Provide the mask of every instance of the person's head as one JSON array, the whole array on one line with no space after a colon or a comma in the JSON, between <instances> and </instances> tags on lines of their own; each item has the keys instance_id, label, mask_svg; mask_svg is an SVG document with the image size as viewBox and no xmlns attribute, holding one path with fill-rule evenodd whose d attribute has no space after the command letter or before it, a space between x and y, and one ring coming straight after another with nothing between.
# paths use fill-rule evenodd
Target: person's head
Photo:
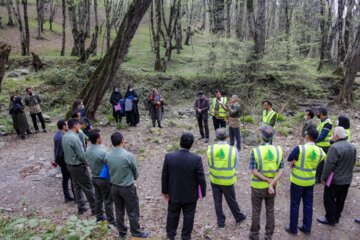
<instances>
[{"instance_id":1,"label":"person's head","mask_svg":"<svg viewBox=\"0 0 360 240\"><path fill-rule=\"evenodd\" d=\"M344 115L338 117L338 126L343 127L345 129L349 129L350 127L350 119L346 116L342 116Z\"/></svg>"},{"instance_id":2,"label":"person's head","mask_svg":"<svg viewBox=\"0 0 360 240\"><path fill-rule=\"evenodd\" d=\"M272 103L268 100L266 100L262 102L263 109L267 111L271 109L272 107Z\"/></svg>"},{"instance_id":3,"label":"person's head","mask_svg":"<svg viewBox=\"0 0 360 240\"><path fill-rule=\"evenodd\" d=\"M194 142L194 137L192 133L184 133L181 135L180 142L180 147L185 149L189 149L188 150L192 147L192 145Z\"/></svg>"},{"instance_id":4,"label":"person's head","mask_svg":"<svg viewBox=\"0 0 360 240\"><path fill-rule=\"evenodd\" d=\"M22 105L21 98L20 96L15 96L14 99L14 103L17 103Z\"/></svg>"},{"instance_id":5,"label":"person's head","mask_svg":"<svg viewBox=\"0 0 360 240\"><path fill-rule=\"evenodd\" d=\"M152 93L154 95L158 95L159 93L159 91L155 88L153 88Z\"/></svg>"},{"instance_id":6,"label":"person's head","mask_svg":"<svg viewBox=\"0 0 360 240\"><path fill-rule=\"evenodd\" d=\"M27 87L26 90L26 92L30 95L32 95L33 91L31 87Z\"/></svg>"},{"instance_id":7,"label":"person's head","mask_svg":"<svg viewBox=\"0 0 360 240\"><path fill-rule=\"evenodd\" d=\"M220 99L222 96L220 90L216 90L215 93L216 98Z\"/></svg>"},{"instance_id":8,"label":"person's head","mask_svg":"<svg viewBox=\"0 0 360 240\"><path fill-rule=\"evenodd\" d=\"M58 129L64 131L68 131L68 127L67 122L65 119L60 119L59 121L58 119L57 125Z\"/></svg>"},{"instance_id":9,"label":"person's head","mask_svg":"<svg viewBox=\"0 0 360 240\"><path fill-rule=\"evenodd\" d=\"M324 107L319 107L316 112L317 117L321 119L325 118L328 114L328 112L326 108Z\"/></svg>"},{"instance_id":10,"label":"person's head","mask_svg":"<svg viewBox=\"0 0 360 240\"><path fill-rule=\"evenodd\" d=\"M116 147L123 146L124 144L124 139L123 135L119 132L116 132L112 134L111 137L111 141L113 146Z\"/></svg>"},{"instance_id":11,"label":"person's head","mask_svg":"<svg viewBox=\"0 0 360 240\"><path fill-rule=\"evenodd\" d=\"M238 102L238 96L236 95L232 95L232 96L229 101L230 103L234 103Z\"/></svg>"},{"instance_id":12,"label":"person's head","mask_svg":"<svg viewBox=\"0 0 360 240\"><path fill-rule=\"evenodd\" d=\"M216 131L216 138L221 141L225 141L227 137L227 133L226 128L218 128Z\"/></svg>"},{"instance_id":13,"label":"person's head","mask_svg":"<svg viewBox=\"0 0 360 240\"><path fill-rule=\"evenodd\" d=\"M314 115L314 113L311 109L307 109L305 112L305 119L309 120L307 119L313 119Z\"/></svg>"},{"instance_id":14,"label":"person's head","mask_svg":"<svg viewBox=\"0 0 360 240\"><path fill-rule=\"evenodd\" d=\"M81 115L80 111L76 109L73 113L72 112L71 118L77 119L79 121L81 119Z\"/></svg>"},{"instance_id":15,"label":"person's head","mask_svg":"<svg viewBox=\"0 0 360 240\"><path fill-rule=\"evenodd\" d=\"M128 90L129 92L133 92L133 86L132 85L128 85Z\"/></svg>"},{"instance_id":16,"label":"person's head","mask_svg":"<svg viewBox=\"0 0 360 240\"><path fill-rule=\"evenodd\" d=\"M75 99L74 105L74 109L78 109L79 110L83 109L84 107L82 99L77 99L76 101Z\"/></svg>"},{"instance_id":17,"label":"person's head","mask_svg":"<svg viewBox=\"0 0 360 240\"><path fill-rule=\"evenodd\" d=\"M73 118L72 118L68 120L68 129L75 132L79 132L80 129L80 125L78 120Z\"/></svg>"},{"instance_id":18,"label":"person's head","mask_svg":"<svg viewBox=\"0 0 360 240\"><path fill-rule=\"evenodd\" d=\"M339 140L345 139L347 138L347 134L346 130L342 127L338 127L340 126L336 127L335 127L332 138L336 143Z\"/></svg>"},{"instance_id":19,"label":"person's head","mask_svg":"<svg viewBox=\"0 0 360 240\"><path fill-rule=\"evenodd\" d=\"M316 128L312 127L311 128L307 130L306 135L306 142L315 142L317 140L319 132L318 134L318 132Z\"/></svg>"},{"instance_id":20,"label":"person's head","mask_svg":"<svg viewBox=\"0 0 360 240\"><path fill-rule=\"evenodd\" d=\"M271 126L265 125L267 126L262 126L260 129L262 140L266 143L270 143L273 138L274 134L275 133L273 128Z\"/></svg>"},{"instance_id":21,"label":"person's head","mask_svg":"<svg viewBox=\"0 0 360 240\"><path fill-rule=\"evenodd\" d=\"M119 92L119 88L118 87L114 87L113 90L115 92Z\"/></svg>"},{"instance_id":22,"label":"person's head","mask_svg":"<svg viewBox=\"0 0 360 240\"><path fill-rule=\"evenodd\" d=\"M197 94L197 98L198 97L202 99L206 96L205 95L203 91L199 91Z\"/></svg>"},{"instance_id":23,"label":"person's head","mask_svg":"<svg viewBox=\"0 0 360 240\"><path fill-rule=\"evenodd\" d=\"M83 129L90 125L90 122L88 118L86 117L82 117L84 118L80 118L79 123L81 128Z\"/></svg>"},{"instance_id":24,"label":"person's head","mask_svg":"<svg viewBox=\"0 0 360 240\"><path fill-rule=\"evenodd\" d=\"M92 144L101 144L102 142L100 134L100 130L98 129L94 129L90 131L88 135L89 139Z\"/></svg>"}]
</instances>

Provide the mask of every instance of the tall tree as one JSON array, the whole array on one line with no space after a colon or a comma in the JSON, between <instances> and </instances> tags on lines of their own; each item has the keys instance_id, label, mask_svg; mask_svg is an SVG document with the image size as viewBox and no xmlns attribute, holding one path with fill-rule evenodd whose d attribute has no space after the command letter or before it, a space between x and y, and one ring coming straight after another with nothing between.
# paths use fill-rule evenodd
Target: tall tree
<instances>
[{"instance_id":1,"label":"tall tree","mask_svg":"<svg viewBox=\"0 0 360 240\"><path fill-rule=\"evenodd\" d=\"M8 21L7 25L10 26L14 26L15 24L13 18L13 4L12 0L7 0L6 4L8 17Z\"/></svg>"},{"instance_id":2,"label":"tall tree","mask_svg":"<svg viewBox=\"0 0 360 240\"><path fill-rule=\"evenodd\" d=\"M162 19L161 18L161 1L159 0L154 0L153 5L152 7L151 5L151 14L153 37L154 47L155 59L154 70L157 71L165 71L166 69L166 63L161 60L160 49L160 45L161 45L160 41ZM154 7L155 9L155 22L153 21L154 17Z\"/></svg>"},{"instance_id":3,"label":"tall tree","mask_svg":"<svg viewBox=\"0 0 360 240\"><path fill-rule=\"evenodd\" d=\"M327 35L326 26L326 4L325 0L321 0L320 6L321 6L320 12L321 14L320 26L321 34L320 53L320 60L317 71L318 70L319 71L322 69L324 62L326 46Z\"/></svg>"},{"instance_id":4,"label":"tall tree","mask_svg":"<svg viewBox=\"0 0 360 240\"><path fill-rule=\"evenodd\" d=\"M20 33L21 52L21 53L23 56L27 54L26 40L25 35L25 31L23 27L23 22L21 14L20 5L20 0L16 0L16 11L14 11L18 24L18 26Z\"/></svg>"},{"instance_id":5,"label":"tall tree","mask_svg":"<svg viewBox=\"0 0 360 240\"><path fill-rule=\"evenodd\" d=\"M59 5L60 5L59 0L49 0L49 30L52 31L53 31L53 22L57 12Z\"/></svg>"},{"instance_id":6,"label":"tall tree","mask_svg":"<svg viewBox=\"0 0 360 240\"><path fill-rule=\"evenodd\" d=\"M225 0L211 0L213 1L213 5L212 15L213 23L211 31L216 34L223 34L225 30L224 24L224 20Z\"/></svg>"},{"instance_id":7,"label":"tall tree","mask_svg":"<svg viewBox=\"0 0 360 240\"><path fill-rule=\"evenodd\" d=\"M36 0L37 19L38 28L37 31L37 37L38 39L42 39L43 26L45 13L45 0Z\"/></svg>"},{"instance_id":8,"label":"tall tree","mask_svg":"<svg viewBox=\"0 0 360 240\"><path fill-rule=\"evenodd\" d=\"M338 0L338 61L338 65L344 61L345 55L344 37L344 33L343 29L344 23L343 17L345 6L345 0Z\"/></svg>"},{"instance_id":9,"label":"tall tree","mask_svg":"<svg viewBox=\"0 0 360 240\"><path fill-rule=\"evenodd\" d=\"M3 42L0 42L0 94L2 90L2 83L4 75L5 75L6 65L7 64L9 55L11 50L11 46L10 45Z\"/></svg>"},{"instance_id":10,"label":"tall tree","mask_svg":"<svg viewBox=\"0 0 360 240\"><path fill-rule=\"evenodd\" d=\"M257 18L255 28L256 26L255 33L255 52L257 56L258 59L262 59L265 49L266 26L265 16L266 8L266 0L258 0L257 13Z\"/></svg>"},{"instance_id":11,"label":"tall tree","mask_svg":"<svg viewBox=\"0 0 360 240\"><path fill-rule=\"evenodd\" d=\"M95 119L95 113L102 99L109 87L122 62L124 57L127 53L131 42L140 23L151 3L151 0L135 0L130 6L123 20L116 37L110 48L90 78L88 82L77 98L79 99L83 99L88 117L91 119Z\"/></svg>"},{"instance_id":12,"label":"tall tree","mask_svg":"<svg viewBox=\"0 0 360 240\"><path fill-rule=\"evenodd\" d=\"M349 47L349 45L351 41L351 31L352 25L353 9L355 4L355 0L347 0L347 6L346 4L347 10L345 20L344 38L344 47L345 53Z\"/></svg>"},{"instance_id":13,"label":"tall tree","mask_svg":"<svg viewBox=\"0 0 360 240\"><path fill-rule=\"evenodd\" d=\"M232 0L225 0L226 2L226 37L229 38L231 37L231 10Z\"/></svg>"},{"instance_id":14,"label":"tall tree","mask_svg":"<svg viewBox=\"0 0 360 240\"><path fill-rule=\"evenodd\" d=\"M62 43L61 52L61 56L64 56L65 54L66 38L66 0L62 0L62 14L63 18L62 23Z\"/></svg>"},{"instance_id":15,"label":"tall tree","mask_svg":"<svg viewBox=\"0 0 360 240\"><path fill-rule=\"evenodd\" d=\"M235 3L235 23L236 21L235 27L235 31L237 39L242 39L243 37L243 18L245 6L244 3L246 1L242 0L236 0Z\"/></svg>"},{"instance_id":16,"label":"tall tree","mask_svg":"<svg viewBox=\"0 0 360 240\"><path fill-rule=\"evenodd\" d=\"M25 39L26 55L30 55L30 33L29 28L28 11L28 4L27 0L22 0L23 9L24 19L24 23Z\"/></svg>"}]
</instances>

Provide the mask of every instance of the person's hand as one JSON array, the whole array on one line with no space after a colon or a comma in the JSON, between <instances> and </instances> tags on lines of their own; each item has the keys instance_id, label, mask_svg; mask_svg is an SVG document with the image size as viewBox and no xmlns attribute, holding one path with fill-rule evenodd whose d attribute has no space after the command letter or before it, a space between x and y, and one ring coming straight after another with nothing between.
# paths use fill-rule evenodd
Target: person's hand
<instances>
[{"instance_id":1,"label":"person's hand","mask_svg":"<svg viewBox=\"0 0 360 240\"><path fill-rule=\"evenodd\" d=\"M156 104L159 105L161 104L159 100Z\"/></svg>"},{"instance_id":2,"label":"person's hand","mask_svg":"<svg viewBox=\"0 0 360 240\"><path fill-rule=\"evenodd\" d=\"M163 194L164 199L165 201L169 201L169 195L167 194Z\"/></svg>"},{"instance_id":3,"label":"person's hand","mask_svg":"<svg viewBox=\"0 0 360 240\"><path fill-rule=\"evenodd\" d=\"M326 184L326 182L325 181L321 181L321 184L325 186Z\"/></svg>"},{"instance_id":4,"label":"person's hand","mask_svg":"<svg viewBox=\"0 0 360 240\"><path fill-rule=\"evenodd\" d=\"M270 185L272 181L272 179L268 178L267 178L267 181Z\"/></svg>"},{"instance_id":5,"label":"person's hand","mask_svg":"<svg viewBox=\"0 0 360 240\"><path fill-rule=\"evenodd\" d=\"M58 164L54 161L52 161L51 164L53 167L57 167Z\"/></svg>"},{"instance_id":6,"label":"person's hand","mask_svg":"<svg viewBox=\"0 0 360 240\"><path fill-rule=\"evenodd\" d=\"M268 188L268 193L272 195L275 194L275 190L273 186L273 185L270 184Z\"/></svg>"},{"instance_id":7,"label":"person's hand","mask_svg":"<svg viewBox=\"0 0 360 240\"><path fill-rule=\"evenodd\" d=\"M292 168L294 164L294 161L289 161L291 162L288 162L289 167Z\"/></svg>"},{"instance_id":8,"label":"person's hand","mask_svg":"<svg viewBox=\"0 0 360 240\"><path fill-rule=\"evenodd\" d=\"M202 111L202 109L197 109L197 110L200 114Z\"/></svg>"}]
</instances>

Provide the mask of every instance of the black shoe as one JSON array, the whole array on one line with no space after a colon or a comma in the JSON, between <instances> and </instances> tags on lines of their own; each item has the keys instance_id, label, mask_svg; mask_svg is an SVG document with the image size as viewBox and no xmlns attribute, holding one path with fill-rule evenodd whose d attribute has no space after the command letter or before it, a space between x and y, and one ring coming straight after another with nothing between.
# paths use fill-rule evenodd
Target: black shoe
<instances>
[{"instance_id":1,"label":"black shoe","mask_svg":"<svg viewBox=\"0 0 360 240\"><path fill-rule=\"evenodd\" d=\"M285 231L292 235L297 235L297 233L292 232L289 225L285 225L284 228Z\"/></svg>"},{"instance_id":2,"label":"black shoe","mask_svg":"<svg viewBox=\"0 0 360 240\"><path fill-rule=\"evenodd\" d=\"M335 223L338 224L339 224L339 219L335 220Z\"/></svg>"},{"instance_id":3,"label":"black shoe","mask_svg":"<svg viewBox=\"0 0 360 240\"><path fill-rule=\"evenodd\" d=\"M241 214L243 215L242 218L241 218L235 222L238 224L245 220L247 216L246 214Z\"/></svg>"},{"instance_id":4,"label":"black shoe","mask_svg":"<svg viewBox=\"0 0 360 240\"><path fill-rule=\"evenodd\" d=\"M360 224L360 218L356 218L355 217L354 222Z\"/></svg>"},{"instance_id":5,"label":"black shoe","mask_svg":"<svg viewBox=\"0 0 360 240\"><path fill-rule=\"evenodd\" d=\"M83 209L78 209L78 215L81 215L85 213L88 209L86 208L81 208Z\"/></svg>"},{"instance_id":6,"label":"black shoe","mask_svg":"<svg viewBox=\"0 0 360 240\"><path fill-rule=\"evenodd\" d=\"M319 223L331 226L335 226L335 223L330 223L325 216L323 216L318 218L317 219L317 220Z\"/></svg>"},{"instance_id":7,"label":"black shoe","mask_svg":"<svg viewBox=\"0 0 360 240\"><path fill-rule=\"evenodd\" d=\"M201 136L198 140L201 140L205 138Z\"/></svg>"},{"instance_id":8,"label":"black shoe","mask_svg":"<svg viewBox=\"0 0 360 240\"><path fill-rule=\"evenodd\" d=\"M65 203L73 202L74 200L74 198L70 197L66 198L65 199Z\"/></svg>"},{"instance_id":9,"label":"black shoe","mask_svg":"<svg viewBox=\"0 0 360 240\"><path fill-rule=\"evenodd\" d=\"M220 229L224 229L225 228L225 224L218 224L218 228Z\"/></svg>"},{"instance_id":10,"label":"black shoe","mask_svg":"<svg viewBox=\"0 0 360 240\"><path fill-rule=\"evenodd\" d=\"M140 238L148 238L150 236L150 232L146 231L142 231L144 232L141 232L137 234L132 234L133 237Z\"/></svg>"},{"instance_id":11,"label":"black shoe","mask_svg":"<svg viewBox=\"0 0 360 240\"><path fill-rule=\"evenodd\" d=\"M209 139L207 138L206 137L204 142L207 143L209 142Z\"/></svg>"},{"instance_id":12,"label":"black shoe","mask_svg":"<svg viewBox=\"0 0 360 240\"><path fill-rule=\"evenodd\" d=\"M33 133L29 130L25 131L27 132L27 135L29 135Z\"/></svg>"},{"instance_id":13,"label":"black shoe","mask_svg":"<svg viewBox=\"0 0 360 240\"><path fill-rule=\"evenodd\" d=\"M39 130L35 130L35 133L39 133Z\"/></svg>"},{"instance_id":14,"label":"black shoe","mask_svg":"<svg viewBox=\"0 0 360 240\"><path fill-rule=\"evenodd\" d=\"M303 226L298 226L298 230L302 232L307 235L310 235L310 232L306 231L305 230Z\"/></svg>"},{"instance_id":15,"label":"black shoe","mask_svg":"<svg viewBox=\"0 0 360 240\"><path fill-rule=\"evenodd\" d=\"M48 131L45 129L43 129L43 132L46 133Z\"/></svg>"},{"instance_id":16,"label":"black shoe","mask_svg":"<svg viewBox=\"0 0 360 240\"><path fill-rule=\"evenodd\" d=\"M96 214L97 213L93 210L91 210L91 216L95 216Z\"/></svg>"},{"instance_id":17,"label":"black shoe","mask_svg":"<svg viewBox=\"0 0 360 240\"><path fill-rule=\"evenodd\" d=\"M157 127L162 128L164 128L160 125Z\"/></svg>"},{"instance_id":18,"label":"black shoe","mask_svg":"<svg viewBox=\"0 0 360 240\"><path fill-rule=\"evenodd\" d=\"M22 140L25 140L25 136L23 134L21 137Z\"/></svg>"}]
</instances>

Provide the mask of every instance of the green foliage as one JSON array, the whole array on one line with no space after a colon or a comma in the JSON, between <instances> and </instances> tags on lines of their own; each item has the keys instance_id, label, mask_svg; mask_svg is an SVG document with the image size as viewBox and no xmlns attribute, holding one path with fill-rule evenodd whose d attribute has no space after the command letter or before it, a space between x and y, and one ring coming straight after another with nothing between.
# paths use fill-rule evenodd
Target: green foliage
<instances>
[{"instance_id":1,"label":"green foliage","mask_svg":"<svg viewBox=\"0 0 360 240\"><path fill-rule=\"evenodd\" d=\"M240 119L241 122L245 123L249 123L254 124L255 122L255 121L252 115L244 115L246 116L241 116Z\"/></svg>"},{"instance_id":2,"label":"green foliage","mask_svg":"<svg viewBox=\"0 0 360 240\"><path fill-rule=\"evenodd\" d=\"M277 121L280 122L284 122L286 119L287 118L283 115L279 113L277 113Z\"/></svg>"},{"instance_id":3,"label":"green foliage","mask_svg":"<svg viewBox=\"0 0 360 240\"><path fill-rule=\"evenodd\" d=\"M173 142L169 147L168 145L167 152L172 152L177 150L180 149L180 145L178 141L177 142Z\"/></svg>"},{"instance_id":4,"label":"green foliage","mask_svg":"<svg viewBox=\"0 0 360 240\"><path fill-rule=\"evenodd\" d=\"M112 114L108 114L107 116L107 120L111 123L115 122L115 119L113 115Z\"/></svg>"},{"instance_id":5,"label":"green foliage","mask_svg":"<svg viewBox=\"0 0 360 240\"><path fill-rule=\"evenodd\" d=\"M285 126L282 126L278 128L277 131L277 132L286 137L290 134L294 133L293 132L293 129Z\"/></svg>"},{"instance_id":6,"label":"green foliage","mask_svg":"<svg viewBox=\"0 0 360 240\"><path fill-rule=\"evenodd\" d=\"M128 128L127 127L127 125L122 122L118 122L120 123L117 123L116 128L120 130Z\"/></svg>"},{"instance_id":7,"label":"green foliage","mask_svg":"<svg viewBox=\"0 0 360 240\"><path fill-rule=\"evenodd\" d=\"M58 225L52 221L47 219L28 218L24 217L16 218L13 219L5 217L0 217L0 239L46 239L50 240L54 239L105 239L108 234L110 234L111 230L108 226L107 222L101 222L97 224L95 218L90 220L82 220L73 215L72 214L64 225Z\"/></svg>"}]
</instances>

